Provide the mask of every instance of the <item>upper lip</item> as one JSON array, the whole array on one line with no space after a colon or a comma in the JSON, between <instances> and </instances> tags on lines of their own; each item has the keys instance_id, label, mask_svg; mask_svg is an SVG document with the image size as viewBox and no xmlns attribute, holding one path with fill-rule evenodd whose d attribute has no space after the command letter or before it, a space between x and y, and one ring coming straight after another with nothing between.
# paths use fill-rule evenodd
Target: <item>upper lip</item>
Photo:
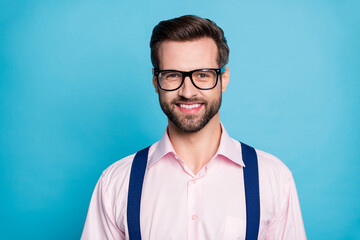
<instances>
[{"instance_id":1,"label":"upper lip","mask_svg":"<svg viewBox=\"0 0 360 240\"><path fill-rule=\"evenodd\" d=\"M187 105L199 104L203 104L200 102L178 102L175 104L180 105L180 104Z\"/></svg>"}]
</instances>

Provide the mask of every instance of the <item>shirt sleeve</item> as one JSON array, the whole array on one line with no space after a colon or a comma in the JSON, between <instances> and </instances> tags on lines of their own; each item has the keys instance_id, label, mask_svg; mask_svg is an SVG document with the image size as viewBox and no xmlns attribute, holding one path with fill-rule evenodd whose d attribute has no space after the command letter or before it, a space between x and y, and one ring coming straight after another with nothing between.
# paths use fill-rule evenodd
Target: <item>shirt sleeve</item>
<instances>
[{"instance_id":1,"label":"shirt sleeve","mask_svg":"<svg viewBox=\"0 0 360 240\"><path fill-rule=\"evenodd\" d=\"M286 195L285 193L284 198L284 202L283 200L281 211L275 215L269 226L266 237L267 240L280 240L278 239L287 240L307 240L303 222L298 196L294 180L291 174L287 183Z\"/></svg>"},{"instance_id":2,"label":"shirt sleeve","mask_svg":"<svg viewBox=\"0 0 360 240\"><path fill-rule=\"evenodd\" d=\"M125 240L125 234L119 228L116 223L115 218L111 209L110 205L108 204L108 200L104 191L105 187L103 181L103 174L97 183L97 184L93 193L88 212L85 224L81 238L81 240L93 240L108 239Z\"/></svg>"}]
</instances>

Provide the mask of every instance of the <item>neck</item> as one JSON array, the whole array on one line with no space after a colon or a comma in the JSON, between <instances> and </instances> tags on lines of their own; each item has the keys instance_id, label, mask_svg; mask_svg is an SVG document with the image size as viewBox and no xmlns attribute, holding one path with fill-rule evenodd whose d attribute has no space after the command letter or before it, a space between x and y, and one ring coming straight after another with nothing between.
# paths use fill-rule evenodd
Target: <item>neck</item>
<instances>
[{"instance_id":1,"label":"neck","mask_svg":"<svg viewBox=\"0 0 360 240\"><path fill-rule=\"evenodd\" d=\"M221 130L219 114L218 112L209 122L204 128L197 132L193 133L186 133L177 128L171 121L169 121L168 132L169 137L172 144L176 153L183 161L188 168L196 175L204 165L209 162L216 152L220 143L221 134Z\"/></svg>"}]
</instances>

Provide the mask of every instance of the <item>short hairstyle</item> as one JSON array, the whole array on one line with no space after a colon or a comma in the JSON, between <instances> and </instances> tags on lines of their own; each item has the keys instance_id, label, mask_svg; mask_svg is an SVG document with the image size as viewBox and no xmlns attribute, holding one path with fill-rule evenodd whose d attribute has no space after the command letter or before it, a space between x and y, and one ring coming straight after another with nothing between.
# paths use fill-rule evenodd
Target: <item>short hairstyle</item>
<instances>
[{"instance_id":1,"label":"short hairstyle","mask_svg":"<svg viewBox=\"0 0 360 240\"><path fill-rule=\"evenodd\" d=\"M217 62L219 67L223 67L228 63L229 59L229 49L223 30L212 21L208 19L203 18L193 15L186 15L168 20L162 21L157 25L153 29L151 38L150 42L151 54L151 60L154 68L159 70L160 59L159 61L158 51L160 46L162 42L167 40L176 41L187 41L199 39L204 37L208 37L213 39L217 45L218 51Z\"/></svg>"}]
</instances>

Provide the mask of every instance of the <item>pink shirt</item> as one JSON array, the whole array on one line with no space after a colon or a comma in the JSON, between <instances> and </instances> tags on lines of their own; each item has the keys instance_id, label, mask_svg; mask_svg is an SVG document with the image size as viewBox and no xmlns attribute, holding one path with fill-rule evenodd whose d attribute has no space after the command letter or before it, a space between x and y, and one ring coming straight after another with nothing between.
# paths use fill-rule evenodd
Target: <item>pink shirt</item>
<instances>
[{"instance_id":1,"label":"pink shirt","mask_svg":"<svg viewBox=\"0 0 360 240\"><path fill-rule=\"evenodd\" d=\"M147 166L142 193L140 222L142 239L157 240L169 239L176 240L198 240L245 239L246 221L246 215L243 176L242 168L246 167L243 162L240 143L230 137L222 126L222 134L219 147L214 157L195 175L176 154L166 131L161 140L150 147ZM258 239L289 239L293 240L306 239L296 188L291 172L280 160L273 156L260 150L256 150L258 158L260 191L260 206L261 210L259 234ZM134 154L112 164L103 173L94 190L81 239L129 239L128 234L126 211L130 170Z\"/></svg>"}]
</instances>

